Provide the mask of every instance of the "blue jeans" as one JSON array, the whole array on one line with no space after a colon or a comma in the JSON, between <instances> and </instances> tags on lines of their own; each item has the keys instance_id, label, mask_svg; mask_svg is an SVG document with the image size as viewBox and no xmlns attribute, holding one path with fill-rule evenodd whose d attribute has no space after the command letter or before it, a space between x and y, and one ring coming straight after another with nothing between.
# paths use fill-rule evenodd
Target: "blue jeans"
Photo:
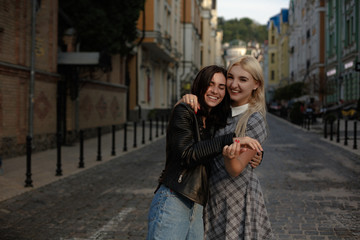
<instances>
[{"instance_id":1,"label":"blue jeans","mask_svg":"<svg viewBox=\"0 0 360 240\"><path fill-rule=\"evenodd\" d=\"M151 204L148 216L148 231L147 240L203 240L204 236L203 215L203 206L194 202L162 185L161 186L154 196Z\"/></svg>"}]
</instances>

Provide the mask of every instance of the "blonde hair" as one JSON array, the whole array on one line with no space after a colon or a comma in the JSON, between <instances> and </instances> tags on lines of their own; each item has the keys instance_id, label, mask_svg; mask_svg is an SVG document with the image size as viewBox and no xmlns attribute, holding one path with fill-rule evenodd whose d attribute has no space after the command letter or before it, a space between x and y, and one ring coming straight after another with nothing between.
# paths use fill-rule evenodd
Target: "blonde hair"
<instances>
[{"instance_id":1,"label":"blonde hair","mask_svg":"<svg viewBox=\"0 0 360 240\"><path fill-rule=\"evenodd\" d=\"M262 68L257 59L249 55L245 55L234 61L230 64L228 68L228 73L233 66L241 66L241 68L250 74L253 78L259 85L257 89L252 91L251 97L248 103L249 107L242 117L240 118L238 122L235 130L236 136L241 137L245 136L246 129L249 118L253 113L258 112L263 116L266 124L266 108L265 97L264 80Z\"/></svg>"}]
</instances>

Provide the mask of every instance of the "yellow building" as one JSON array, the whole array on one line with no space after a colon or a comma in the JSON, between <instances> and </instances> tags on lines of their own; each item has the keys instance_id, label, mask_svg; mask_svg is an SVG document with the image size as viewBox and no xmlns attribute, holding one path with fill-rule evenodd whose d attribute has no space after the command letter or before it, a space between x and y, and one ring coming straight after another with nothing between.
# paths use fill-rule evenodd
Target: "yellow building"
<instances>
[{"instance_id":1,"label":"yellow building","mask_svg":"<svg viewBox=\"0 0 360 240\"><path fill-rule=\"evenodd\" d=\"M138 45L133 54L128 58L129 82L130 80L129 91L129 99L128 104L129 110L129 114L128 118L133 120L140 119L147 119L150 111L154 109L160 111L168 109L173 105L175 99L171 99L175 95L176 87L176 76L181 49L181 19L182 1L178 0L147 0L145 3L145 8L140 15L137 26L139 33Z\"/></svg>"},{"instance_id":2,"label":"yellow building","mask_svg":"<svg viewBox=\"0 0 360 240\"><path fill-rule=\"evenodd\" d=\"M202 3L202 36L201 59L201 63L202 67L213 64L219 64L216 57L218 53L217 51L218 41L221 45L222 38L221 37L222 35L217 32L217 19L216 0L204 0Z\"/></svg>"},{"instance_id":3,"label":"yellow building","mask_svg":"<svg viewBox=\"0 0 360 240\"><path fill-rule=\"evenodd\" d=\"M139 35L137 46L132 54L128 59L129 89L128 105L129 111L128 119L132 120L147 119L152 116L153 112L159 113L166 112L173 107L182 94L189 91L192 80L202 66L202 48L205 53L207 59L214 59L210 62L214 63L216 55L211 51L215 46L214 18L210 18L213 13L212 5L214 0L210 1L205 10L201 6L202 1L198 0L146 0L144 11L140 15L137 26ZM209 18L203 21L202 14L208 11ZM206 32L201 31L204 24L208 27ZM212 39L204 44L202 39ZM213 33L214 37L210 37Z\"/></svg>"},{"instance_id":4,"label":"yellow building","mask_svg":"<svg viewBox=\"0 0 360 240\"><path fill-rule=\"evenodd\" d=\"M289 71L288 34L287 35L288 27L288 9L282 9L280 13L274 16L269 20L268 25L268 85L267 93L272 95L276 88L289 84Z\"/></svg>"}]
</instances>

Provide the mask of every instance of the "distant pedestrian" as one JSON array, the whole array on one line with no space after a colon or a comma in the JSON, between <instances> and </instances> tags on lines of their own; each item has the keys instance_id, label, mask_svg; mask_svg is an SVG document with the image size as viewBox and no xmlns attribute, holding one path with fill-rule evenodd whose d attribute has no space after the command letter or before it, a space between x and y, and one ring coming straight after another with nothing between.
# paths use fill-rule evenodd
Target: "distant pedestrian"
<instances>
[{"instance_id":1,"label":"distant pedestrian","mask_svg":"<svg viewBox=\"0 0 360 240\"><path fill-rule=\"evenodd\" d=\"M221 67L212 65L204 68L198 73L193 83L191 92L198 98L202 108L196 114L186 103L177 104L172 111L167 129L165 170L160 178L160 183L150 207L148 218L148 232L147 239L181 239L194 240L203 239L204 235L203 216L203 207L206 203L208 198L208 172L215 156L221 153L224 146L229 145L236 141L249 146L260 151L261 147L257 140L249 138L233 138L234 134L230 133L214 137L213 133L220 128L225 127L227 114L229 110L229 97L226 91L226 70Z\"/></svg>"}]
</instances>

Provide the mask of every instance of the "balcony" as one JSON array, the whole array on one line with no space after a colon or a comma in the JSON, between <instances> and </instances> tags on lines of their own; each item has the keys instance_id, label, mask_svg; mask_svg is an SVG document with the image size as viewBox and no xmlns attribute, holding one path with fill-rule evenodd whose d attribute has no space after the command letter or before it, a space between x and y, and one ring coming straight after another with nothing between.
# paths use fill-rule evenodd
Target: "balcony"
<instances>
[{"instance_id":1,"label":"balcony","mask_svg":"<svg viewBox=\"0 0 360 240\"><path fill-rule=\"evenodd\" d=\"M162 60L171 62L175 61L176 55L175 57L175 52L172 51L171 42L171 38L172 37L167 34L162 35L161 32L157 31L146 31L145 34L145 38L142 44L143 47L150 51L152 56L157 59L162 59Z\"/></svg>"}]
</instances>

